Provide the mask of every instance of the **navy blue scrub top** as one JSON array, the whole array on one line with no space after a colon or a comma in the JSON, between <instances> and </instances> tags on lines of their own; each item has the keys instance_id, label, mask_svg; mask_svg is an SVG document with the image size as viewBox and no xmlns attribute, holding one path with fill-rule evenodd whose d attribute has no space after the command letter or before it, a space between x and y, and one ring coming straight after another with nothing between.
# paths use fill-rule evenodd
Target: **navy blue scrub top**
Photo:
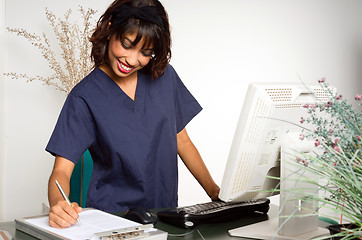
<instances>
[{"instance_id":1,"label":"navy blue scrub top","mask_svg":"<svg viewBox=\"0 0 362 240\"><path fill-rule=\"evenodd\" d=\"M186 126L188 122L202 110L201 106L186 88L173 68L169 64L163 75L157 79L153 79L141 71L138 72L138 79L135 97L135 101L128 97L121 89L108 75L96 67L91 73L75 86L67 98L46 149L51 154L61 156L75 163L80 159L85 150L89 149L94 162L94 166L87 197L87 206L110 212L124 211L132 207L156 208L173 207L177 206L178 177L177 158L177 134Z\"/></svg>"}]
</instances>

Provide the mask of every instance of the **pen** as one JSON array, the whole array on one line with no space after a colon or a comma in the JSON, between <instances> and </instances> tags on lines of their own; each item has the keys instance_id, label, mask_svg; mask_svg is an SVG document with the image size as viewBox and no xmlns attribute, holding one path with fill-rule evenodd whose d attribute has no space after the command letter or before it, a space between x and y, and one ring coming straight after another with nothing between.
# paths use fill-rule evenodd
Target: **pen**
<instances>
[{"instance_id":1,"label":"pen","mask_svg":"<svg viewBox=\"0 0 362 240\"><path fill-rule=\"evenodd\" d=\"M70 201L64 192L61 186L57 180L55 180L55 182L59 190L63 197L69 205L70 206L72 206ZM77 219L77 222L80 223L79 219Z\"/></svg>"}]
</instances>

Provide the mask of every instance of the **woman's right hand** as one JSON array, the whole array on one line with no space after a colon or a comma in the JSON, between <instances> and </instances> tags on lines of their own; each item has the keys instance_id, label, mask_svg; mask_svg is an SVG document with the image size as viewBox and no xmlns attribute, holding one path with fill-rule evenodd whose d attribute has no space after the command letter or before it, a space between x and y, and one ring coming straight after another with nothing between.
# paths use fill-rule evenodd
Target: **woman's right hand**
<instances>
[{"instance_id":1,"label":"woman's right hand","mask_svg":"<svg viewBox=\"0 0 362 240\"><path fill-rule=\"evenodd\" d=\"M71 207L65 200L60 200L55 205L50 208L49 217L49 224L51 227L58 228L66 228L71 226L77 223L77 219L79 218L79 214L78 213L82 212L82 208L75 202L73 202Z\"/></svg>"},{"instance_id":2,"label":"woman's right hand","mask_svg":"<svg viewBox=\"0 0 362 240\"><path fill-rule=\"evenodd\" d=\"M64 192L68 197L70 190L70 180L74 167L74 163L69 160L64 158L60 156L56 156L54 165L52 173L49 179L48 188L48 195L50 207L49 218L49 226L57 228L64 228L69 227L76 223L80 213L82 209L77 203L73 202L71 207L64 198L56 185L57 180L62 187Z\"/></svg>"}]
</instances>

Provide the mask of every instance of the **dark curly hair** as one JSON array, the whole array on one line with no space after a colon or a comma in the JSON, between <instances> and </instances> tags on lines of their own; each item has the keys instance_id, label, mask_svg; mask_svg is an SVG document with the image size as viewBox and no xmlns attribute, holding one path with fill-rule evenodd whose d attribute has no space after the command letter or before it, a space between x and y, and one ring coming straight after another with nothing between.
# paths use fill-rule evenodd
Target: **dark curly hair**
<instances>
[{"instance_id":1,"label":"dark curly hair","mask_svg":"<svg viewBox=\"0 0 362 240\"><path fill-rule=\"evenodd\" d=\"M108 63L108 40L114 35L121 41L125 40L126 35L136 33L137 35L133 43L135 46L142 39L144 39L144 47L148 47L153 44L153 54L148 64L142 69L154 78L158 78L164 73L165 69L169 62L171 57L171 43L170 28L167 13L161 3L157 0L115 0L108 8L98 21L96 28L90 39L92 46L91 56L94 63L94 67L98 67L104 63ZM138 19L134 17L129 18L123 22L115 25L115 26L109 23L112 22L112 15L116 9L123 5L138 8L150 6L155 7L159 16L158 17L163 21L161 26L146 20Z\"/></svg>"}]
</instances>

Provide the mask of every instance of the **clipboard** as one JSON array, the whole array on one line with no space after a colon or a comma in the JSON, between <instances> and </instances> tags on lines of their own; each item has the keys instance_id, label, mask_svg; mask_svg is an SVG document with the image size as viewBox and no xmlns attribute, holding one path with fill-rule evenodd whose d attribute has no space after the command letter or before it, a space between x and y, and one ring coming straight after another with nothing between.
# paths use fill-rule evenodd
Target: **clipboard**
<instances>
[{"instance_id":1,"label":"clipboard","mask_svg":"<svg viewBox=\"0 0 362 240\"><path fill-rule=\"evenodd\" d=\"M49 219L47 214L38 216L20 218L15 220L15 225L16 229L42 240L82 240L87 239L91 240L124 239L128 239L137 240L135 239L160 240L167 240L168 233L154 228L152 224L146 225L140 225L140 224L118 216L95 209L87 208L80 214L80 222L68 228L62 229L53 228L49 226L48 221Z\"/></svg>"}]
</instances>

